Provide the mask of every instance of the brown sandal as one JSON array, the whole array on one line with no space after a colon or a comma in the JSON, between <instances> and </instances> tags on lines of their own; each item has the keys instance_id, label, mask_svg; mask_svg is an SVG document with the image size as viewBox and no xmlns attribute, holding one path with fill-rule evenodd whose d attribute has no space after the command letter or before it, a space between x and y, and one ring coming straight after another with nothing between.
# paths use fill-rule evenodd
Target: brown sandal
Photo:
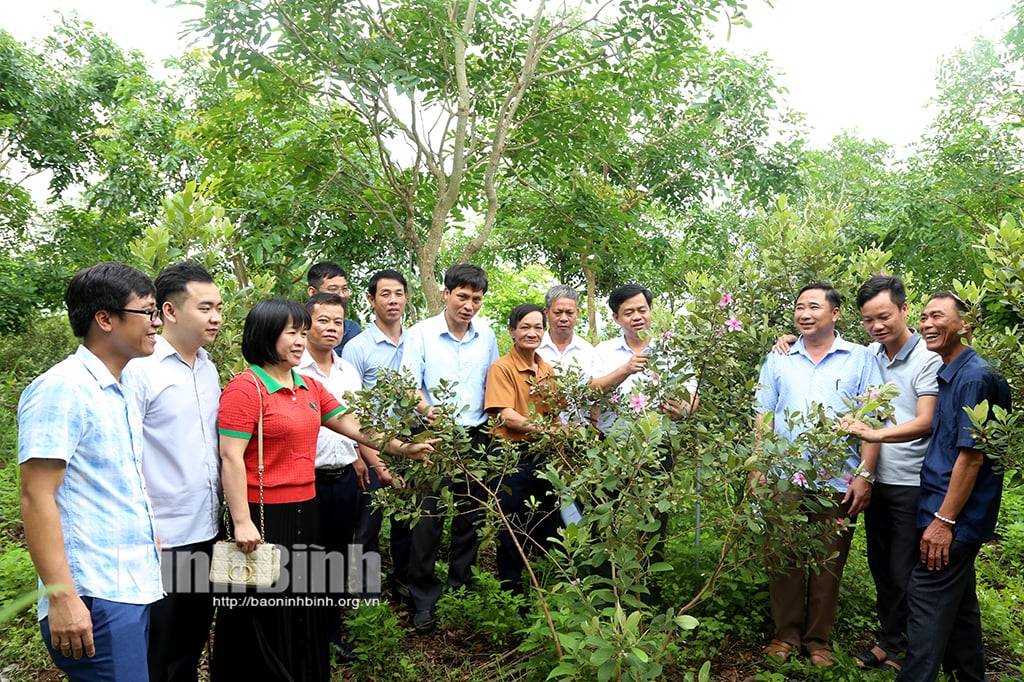
<instances>
[{"instance_id":1,"label":"brown sandal","mask_svg":"<svg viewBox=\"0 0 1024 682\"><path fill-rule=\"evenodd\" d=\"M817 667L828 667L834 664L833 652L829 649L825 648L821 648L810 652L808 654L811 664Z\"/></svg>"},{"instance_id":2,"label":"brown sandal","mask_svg":"<svg viewBox=\"0 0 1024 682\"><path fill-rule=\"evenodd\" d=\"M769 657L776 659L779 663L784 663L794 648L793 644L780 640L774 639L763 649L763 653Z\"/></svg>"}]
</instances>

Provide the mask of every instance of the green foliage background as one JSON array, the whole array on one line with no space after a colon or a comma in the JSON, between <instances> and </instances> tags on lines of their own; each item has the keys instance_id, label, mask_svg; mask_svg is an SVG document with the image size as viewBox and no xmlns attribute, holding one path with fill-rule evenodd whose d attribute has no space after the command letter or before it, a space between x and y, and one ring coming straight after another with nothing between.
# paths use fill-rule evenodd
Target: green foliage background
<instances>
[{"instance_id":1,"label":"green foliage background","mask_svg":"<svg viewBox=\"0 0 1024 682\"><path fill-rule=\"evenodd\" d=\"M283 3L214 1L194 28L201 45L171 64L166 81L152 77L140 55L123 50L81 18L64 18L43 44L25 46L0 29L0 407L0 603L35 587L18 520L15 418L17 397L28 381L74 349L62 311L63 288L73 271L102 259L125 260L151 273L186 258L201 261L214 273L225 299L225 325L212 351L225 377L238 370L241 322L252 303L272 295L301 298L307 265L324 257L344 263L358 287L380 267L396 267L411 276L410 323L436 308L436 279L447 265L470 257L492 273L484 313L502 331L510 308L523 301L540 302L548 285L564 281L583 291L588 333L595 339L610 332L604 297L618 283L640 280L657 293L656 332L669 331L685 362L674 366L660 392L677 391L692 372L701 386L702 409L682 427L640 419L628 444L550 443L579 457L545 475L586 497L587 523L534 565L540 580L527 600L508 599L485 574L471 593L447 595L440 611L452 641L410 645L402 615L385 605L358 612L349 631L400 652L392 658L364 645L356 679L733 679L738 670L761 679L860 679L848 655L828 674L799 666L765 671L756 655L766 627L764 534L742 486L753 452L750 398L759 362L774 339L791 328L792 295L809 280L829 280L847 296L839 328L849 340L867 341L851 302L858 285L873 272L899 273L908 282L912 319L931 290L954 287L972 306L976 348L1008 377L1018 406L1024 384L1024 249L1020 106L1024 5L1014 5L1021 22L1003 43L982 40L946 58L939 77L935 119L905 159L885 142L843 133L824 149L808 148L796 113L785 110L768 62L707 48L708 28L717 17L742 24L738 2L638 3L591 35L565 29L577 17L524 15L510 3L490 3L466 30L469 3ZM993 669L1007 678L1019 677L1024 656L1022 564L1022 422L1013 414L987 423L982 435L1007 468L1007 491L997 542L984 549L978 569L984 622ZM383 108L389 92L441 111L471 107L478 146L459 158L454 134L423 138L415 163L403 160L390 145L417 136ZM32 679L47 665L30 610L1 623L0 668L13 679ZM861 647L872 624L870 577L856 558L846 576L836 637L845 648ZM550 32L536 63L540 75L518 92L515 70L530 53L530 27ZM471 98L461 102L454 59L466 37L483 46L465 62ZM649 560L656 509L670 518L663 560ZM51 177L46 204L21 189L26 178L43 173ZM657 444L676 453L676 469L663 475L650 471ZM617 584L602 583L583 569L611 562L619 571ZM286 32L267 17L285 8L301 20ZM510 91L522 94L520 108L506 115L498 104ZM728 315L741 321L742 332L723 331ZM481 475L471 464L451 461L465 475ZM331 35L314 45L301 41L309 33ZM504 521L492 513L487 538ZM467 162L458 178L452 161Z\"/></svg>"}]
</instances>

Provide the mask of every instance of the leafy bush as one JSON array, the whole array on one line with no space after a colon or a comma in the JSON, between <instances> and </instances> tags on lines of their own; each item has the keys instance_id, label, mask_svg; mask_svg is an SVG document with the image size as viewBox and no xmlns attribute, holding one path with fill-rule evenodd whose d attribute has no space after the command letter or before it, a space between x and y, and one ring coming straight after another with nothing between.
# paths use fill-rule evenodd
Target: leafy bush
<instances>
[{"instance_id":1,"label":"leafy bush","mask_svg":"<svg viewBox=\"0 0 1024 682\"><path fill-rule=\"evenodd\" d=\"M471 588L461 587L455 591L445 593L437 603L437 620L450 624L462 639L480 639L494 647L505 648L514 643L516 633L522 628L523 619L520 614L527 605L526 598L501 589L499 580L492 574L473 567L474 578Z\"/></svg>"},{"instance_id":2,"label":"leafy bush","mask_svg":"<svg viewBox=\"0 0 1024 682\"><path fill-rule=\"evenodd\" d=\"M27 550L18 545L8 544L0 554L0 604L4 604L17 597L36 589L36 574L34 566Z\"/></svg>"},{"instance_id":3,"label":"leafy bush","mask_svg":"<svg viewBox=\"0 0 1024 682\"><path fill-rule=\"evenodd\" d=\"M366 604L355 610L345 622L349 641L358 660L358 665L362 674L368 679L387 680L395 682L414 682L420 678L417 672L417 660L415 656L402 650L400 645L407 632L400 624L393 608L386 601L378 604Z\"/></svg>"}]
</instances>

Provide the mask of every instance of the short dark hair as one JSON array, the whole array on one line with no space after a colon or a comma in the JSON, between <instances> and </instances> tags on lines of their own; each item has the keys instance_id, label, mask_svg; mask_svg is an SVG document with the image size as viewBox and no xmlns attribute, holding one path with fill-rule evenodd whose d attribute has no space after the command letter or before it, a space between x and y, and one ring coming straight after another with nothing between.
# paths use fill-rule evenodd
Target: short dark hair
<instances>
[{"instance_id":1,"label":"short dark hair","mask_svg":"<svg viewBox=\"0 0 1024 682\"><path fill-rule=\"evenodd\" d=\"M347 273L341 266L334 262L328 261L322 261L311 266L307 273L307 285L318 289L325 280L337 277L348 277Z\"/></svg>"},{"instance_id":2,"label":"short dark hair","mask_svg":"<svg viewBox=\"0 0 1024 682\"><path fill-rule=\"evenodd\" d=\"M540 306L532 303L525 303L517 306L511 311L509 319L509 329L513 329L529 314L533 312L537 312L541 313L542 323L546 329L546 319L544 315L543 310Z\"/></svg>"},{"instance_id":3,"label":"short dark hair","mask_svg":"<svg viewBox=\"0 0 1024 682\"><path fill-rule=\"evenodd\" d=\"M900 277L880 274L871 277L861 286L857 293L856 302L857 307L861 308L869 301L884 292L888 292L891 300L898 308L902 308L906 302L906 289L903 281Z\"/></svg>"},{"instance_id":4,"label":"short dark hair","mask_svg":"<svg viewBox=\"0 0 1024 682\"><path fill-rule=\"evenodd\" d=\"M831 304L832 308L840 308L842 304L842 298L838 291L828 282L820 281L813 282L803 287L798 293L793 303L799 300L800 296L805 292L811 290L821 290L823 291L827 301Z\"/></svg>"},{"instance_id":5,"label":"short dark hair","mask_svg":"<svg viewBox=\"0 0 1024 682\"><path fill-rule=\"evenodd\" d=\"M486 294L488 287L488 278L486 272L481 268L477 266L469 264L458 264L450 267L446 270L444 278L444 287L449 291L453 291L459 287L466 287L474 291L479 291Z\"/></svg>"},{"instance_id":6,"label":"short dark hair","mask_svg":"<svg viewBox=\"0 0 1024 682\"><path fill-rule=\"evenodd\" d=\"M87 336L96 313L101 310L109 311L123 318L122 310L133 295L140 297L155 295L155 287L151 279L141 271L118 262L102 262L81 270L74 275L65 291L65 302L68 312L69 321L74 335L83 339Z\"/></svg>"},{"instance_id":7,"label":"short dark hair","mask_svg":"<svg viewBox=\"0 0 1024 682\"><path fill-rule=\"evenodd\" d=\"M639 294L643 294L649 307L653 301L653 295L651 291L642 285L635 283L630 283L621 286L613 290L609 296L608 300L608 304L613 314L617 315L623 303L630 298L634 297Z\"/></svg>"},{"instance_id":8,"label":"short dark hair","mask_svg":"<svg viewBox=\"0 0 1024 682\"><path fill-rule=\"evenodd\" d=\"M162 309L163 303L172 298L176 298L187 291L187 285L192 282L214 283L213 278L203 266L191 262L187 262L166 267L160 272L155 281L157 307Z\"/></svg>"},{"instance_id":9,"label":"short dark hair","mask_svg":"<svg viewBox=\"0 0 1024 682\"><path fill-rule=\"evenodd\" d=\"M309 297L303 306L306 311L312 316L316 305L335 305L346 308L344 301L339 295L323 292L318 292Z\"/></svg>"},{"instance_id":10,"label":"short dark hair","mask_svg":"<svg viewBox=\"0 0 1024 682\"><path fill-rule=\"evenodd\" d=\"M404 276L396 270L387 269L376 272L370 279L368 285L368 290L371 297L376 296L377 288L379 281L383 279L388 279L398 281L407 292L408 285Z\"/></svg>"},{"instance_id":11,"label":"short dark hair","mask_svg":"<svg viewBox=\"0 0 1024 682\"><path fill-rule=\"evenodd\" d=\"M249 364L260 366L277 364L285 360L277 354L276 345L281 334L289 323L307 329L311 326L311 317L304 307L295 301L280 299L273 299L257 303L246 316L242 338L242 355Z\"/></svg>"},{"instance_id":12,"label":"short dark hair","mask_svg":"<svg viewBox=\"0 0 1024 682\"><path fill-rule=\"evenodd\" d=\"M966 302L955 293L949 290L940 290L931 294L929 301L937 299L948 298L954 300L959 313L966 314L969 312Z\"/></svg>"}]
</instances>

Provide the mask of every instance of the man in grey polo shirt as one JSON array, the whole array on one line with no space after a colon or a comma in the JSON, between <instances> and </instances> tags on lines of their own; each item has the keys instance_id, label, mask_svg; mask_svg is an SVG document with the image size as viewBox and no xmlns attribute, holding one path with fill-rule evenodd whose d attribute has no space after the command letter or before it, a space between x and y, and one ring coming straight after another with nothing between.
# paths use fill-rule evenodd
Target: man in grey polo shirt
<instances>
[{"instance_id":1,"label":"man in grey polo shirt","mask_svg":"<svg viewBox=\"0 0 1024 682\"><path fill-rule=\"evenodd\" d=\"M899 668L906 650L907 604L907 584L920 552L916 523L921 468L930 435L938 388L937 374L942 365L940 357L927 349L921 337L906 326L907 307L905 286L899 277L877 275L868 279L858 292L857 301L865 328L875 341L869 347L878 360L884 381L895 383L901 392L894 402L894 424L875 430L858 421L846 425L847 430L867 442L881 442L881 450L875 474L876 480L871 504L866 511L865 520L869 566L876 585L879 624L878 643L870 650L857 654L858 664L864 667Z\"/></svg>"},{"instance_id":2,"label":"man in grey polo shirt","mask_svg":"<svg viewBox=\"0 0 1024 682\"><path fill-rule=\"evenodd\" d=\"M921 337L906 325L907 308L905 285L899 277L876 275L867 280L858 291L857 302L865 328L875 341L868 347L877 360L884 381L894 383L901 391L893 403L895 412L892 425L876 430L859 421L844 421L841 427L865 441L881 443L871 503L864 514L869 564L876 586L878 615L880 626L875 647L855 655L859 666L871 668L898 668L906 647L907 606L906 591L910 575L919 555L916 521L920 471L930 434L937 393L937 373L942 364L939 356L927 349Z\"/></svg>"}]
</instances>

